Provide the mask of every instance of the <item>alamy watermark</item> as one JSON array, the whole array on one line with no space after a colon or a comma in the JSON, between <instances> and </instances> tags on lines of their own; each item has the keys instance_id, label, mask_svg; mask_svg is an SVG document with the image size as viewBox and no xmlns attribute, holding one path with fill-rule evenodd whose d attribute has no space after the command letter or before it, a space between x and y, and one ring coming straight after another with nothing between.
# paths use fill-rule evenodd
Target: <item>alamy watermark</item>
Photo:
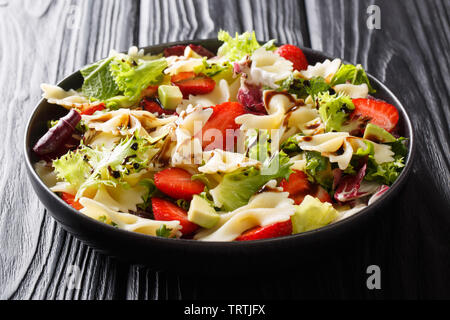
<instances>
[{"instance_id":1,"label":"alamy watermark","mask_svg":"<svg viewBox=\"0 0 450 320\"><path fill-rule=\"evenodd\" d=\"M367 268L366 273L370 276L367 278L366 285L369 290L381 290L381 270L379 266L377 265L372 265L368 267Z\"/></svg>"},{"instance_id":2,"label":"alamy watermark","mask_svg":"<svg viewBox=\"0 0 450 320\"><path fill-rule=\"evenodd\" d=\"M377 30L381 29L381 10L379 6L375 5L370 5L367 9L367 13L369 16L367 19L366 23L368 30L372 30L376 29Z\"/></svg>"}]
</instances>

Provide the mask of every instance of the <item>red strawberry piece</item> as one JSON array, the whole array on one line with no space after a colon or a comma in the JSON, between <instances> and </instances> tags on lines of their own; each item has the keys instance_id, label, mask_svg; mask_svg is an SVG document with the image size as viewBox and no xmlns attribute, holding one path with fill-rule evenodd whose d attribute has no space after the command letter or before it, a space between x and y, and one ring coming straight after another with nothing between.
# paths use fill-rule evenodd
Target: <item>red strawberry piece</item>
<instances>
[{"instance_id":1,"label":"red strawberry piece","mask_svg":"<svg viewBox=\"0 0 450 320\"><path fill-rule=\"evenodd\" d=\"M201 74L197 75L194 73L188 72L190 73L183 73L179 75L172 77L172 84L178 86L183 94L184 98L188 98L190 94L191 95L200 95L207 94L213 91L216 85L214 80L206 76Z\"/></svg>"},{"instance_id":2,"label":"red strawberry piece","mask_svg":"<svg viewBox=\"0 0 450 320\"><path fill-rule=\"evenodd\" d=\"M291 235L293 231L292 228L292 223L290 219L284 222L276 223L263 227L257 227L247 231L237 238L236 241L249 241L256 240L267 239L286 236Z\"/></svg>"},{"instance_id":3,"label":"red strawberry piece","mask_svg":"<svg viewBox=\"0 0 450 320\"><path fill-rule=\"evenodd\" d=\"M167 195L175 199L183 199L188 201L192 199L194 195L197 195L203 192L205 187L203 183L197 180L192 181L192 175L188 172L182 169L178 168L169 168L155 174L154 178L156 187L161 191Z\"/></svg>"},{"instance_id":4,"label":"red strawberry piece","mask_svg":"<svg viewBox=\"0 0 450 320\"><path fill-rule=\"evenodd\" d=\"M197 225L189 221L187 212L183 209L174 204L169 201L163 199L157 198L152 198L152 208L155 220L160 221L179 221L182 227L181 232L185 235L189 235L193 233L198 229Z\"/></svg>"},{"instance_id":5,"label":"red strawberry piece","mask_svg":"<svg viewBox=\"0 0 450 320\"><path fill-rule=\"evenodd\" d=\"M213 113L202 129L202 144L205 151L210 151L215 149L219 149L233 151L237 141L236 132L241 126L235 122L236 118L246 113L246 111L242 104L235 102L227 102L213 107ZM227 147L227 136L231 136L231 134L235 136L233 146ZM220 138L218 135L220 132Z\"/></svg>"},{"instance_id":6,"label":"red strawberry piece","mask_svg":"<svg viewBox=\"0 0 450 320\"><path fill-rule=\"evenodd\" d=\"M294 70L300 71L305 70L308 68L308 62L306 58L306 57L301 49L293 45L283 45L276 50L275 53L284 58L287 60L291 61L294 65Z\"/></svg>"},{"instance_id":7,"label":"red strawberry piece","mask_svg":"<svg viewBox=\"0 0 450 320\"><path fill-rule=\"evenodd\" d=\"M323 202L332 202L331 198L327 191L319 185L311 183L308 179L307 175L302 171L294 170L294 173L291 174L288 180L283 179L280 185L284 191L289 193L290 198L293 199L296 205L300 205L303 201L306 196L310 195L317 198Z\"/></svg>"},{"instance_id":8,"label":"red strawberry piece","mask_svg":"<svg viewBox=\"0 0 450 320\"><path fill-rule=\"evenodd\" d=\"M386 102L381 100L369 99L352 99L355 106L355 109L351 115L351 119L365 118L369 118L371 123L380 127L390 132L394 130L399 120L399 114L397 109L392 105Z\"/></svg>"},{"instance_id":9,"label":"red strawberry piece","mask_svg":"<svg viewBox=\"0 0 450 320\"><path fill-rule=\"evenodd\" d=\"M156 86L152 85L150 86L142 92L142 97L152 97L150 98L156 97L158 92L159 86Z\"/></svg>"},{"instance_id":10,"label":"red strawberry piece","mask_svg":"<svg viewBox=\"0 0 450 320\"><path fill-rule=\"evenodd\" d=\"M62 193L61 196L62 200L74 208L74 209L79 210L83 209L83 207L79 202L75 200L75 196L68 193Z\"/></svg>"},{"instance_id":11,"label":"red strawberry piece","mask_svg":"<svg viewBox=\"0 0 450 320\"><path fill-rule=\"evenodd\" d=\"M158 115L162 115L166 114L167 115L171 115L175 113L175 111L173 110L168 110L164 109L156 99L150 98L145 98L140 102L140 106L142 109L152 113L157 113Z\"/></svg>"},{"instance_id":12,"label":"red strawberry piece","mask_svg":"<svg viewBox=\"0 0 450 320\"><path fill-rule=\"evenodd\" d=\"M85 108L81 111L81 115L85 115L90 116L94 114L95 112L105 110L105 105L103 104L97 104L99 105L89 106Z\"/></svg>"},{"instance_id":13,"label":"red strawberry piece","mask_svg":"<svg viewBox=\"0 0 450 320\"><path fill-rule=\"evenodd\" d=\"M187 46L185 45L177 45L165 49L164 51L164 55L165 57L176 56L183 56L184 54L184 52Z\"/></svg>"}]
</instances>

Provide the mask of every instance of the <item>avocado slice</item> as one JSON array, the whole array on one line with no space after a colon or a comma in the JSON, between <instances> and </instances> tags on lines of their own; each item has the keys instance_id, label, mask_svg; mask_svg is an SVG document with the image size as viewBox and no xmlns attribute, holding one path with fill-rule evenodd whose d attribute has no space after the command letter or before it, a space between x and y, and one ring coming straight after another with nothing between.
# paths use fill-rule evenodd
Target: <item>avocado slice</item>
<instances>
[{"instance_id":1,"label":"avocado slice","mask_svg":"<svg viewBox=\"0 0 450 320\"><path fill-rule=\"evenodd\" d=\"M206 200L199 196L195 195L192 200L190 206L188 213L188 220L202 227L209 229L213 227L218 223L220 219L220 215L216 212Z\"/></svg>"},{"instance_id":2,"label":"avocado slice","mask_svg":"<svg viewBox=\"0 0 450 320\"><path fill-rule=\"evenodd\" d=\"M166 85L163 85L159 86L158 91L159 99L165 110L166 109L171 110L175 110L180 103L181 103L183 99L183 95L179 87L175 86Z\"/></svg>"},{"instance_id":3,"label":"avocado slice","mask_svg":"<svg viewBox=\"0 0 450 320\"><path fill-rule=\"evenodd\" d=\"M396 138L387 131L384 129L373 124L369 123L366 128L365 131L364 135L364 139L370 140L376 143L391 143L396 141Z\"/></svg>"},{"instance_id":4,"label":"avocado slice","mask_svg":"<svg viewBox=\"0 0 450 320\"><path fill-rule=\"evenodd\" d=\"M299 206L296 206L297 208L296 212L291 218L293 226L293 233L296 234L305 232L317 229L325 226L331 223L337 219L339 215L337 210L329 203L323 203L318 199L308 195Z\"/></svg>"}]
</instances>

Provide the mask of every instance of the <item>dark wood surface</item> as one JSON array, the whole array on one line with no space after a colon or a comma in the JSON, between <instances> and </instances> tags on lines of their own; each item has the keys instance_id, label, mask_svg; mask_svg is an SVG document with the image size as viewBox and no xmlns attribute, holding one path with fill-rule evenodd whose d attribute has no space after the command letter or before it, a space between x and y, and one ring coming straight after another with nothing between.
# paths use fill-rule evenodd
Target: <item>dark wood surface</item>
<instances>
[{"instance_id":1,"label":"dark wood surface","mask_svg":"<svg viewBox=\"0 0 450 320\"><path fill-rule=\"evenodd\" d=\"M111 0L105 1L83 0L0 0L0 93L3 101L0 125L3 138L0 147L0 299L193 299L242 298L265 299L341 298L450 298L450 179L449 112L450 0L415 1L285 0ZM129 265L100 255L68 234L48 215L29 184L22 161L22 144L26 121L40 97L40 82L55 83L81 66L106 56L110 49L125 50L132 45L144 46L170 41L214 37L220 28L234 32L254 29L261 40L276 38L281 43L289 43L311 47L365 66L369 72L385 83L402 101L411 115L417 135L418 150L414 170L405 187L386 211L373 219L368 227L340 250L324 258L304 264L280 256L280 263L299 264L294 271L278 275L238 276L182 276L152 272L145 267ZM382 290L369 291L366 286L366 268L376 264L381 268ZM366 25L368 5L377 4L381 10L381 30L369 30ZM79 290L71 290L66 287L67 272L73 264L81 269L81 285Z\"/></svg>"}]
</instances>

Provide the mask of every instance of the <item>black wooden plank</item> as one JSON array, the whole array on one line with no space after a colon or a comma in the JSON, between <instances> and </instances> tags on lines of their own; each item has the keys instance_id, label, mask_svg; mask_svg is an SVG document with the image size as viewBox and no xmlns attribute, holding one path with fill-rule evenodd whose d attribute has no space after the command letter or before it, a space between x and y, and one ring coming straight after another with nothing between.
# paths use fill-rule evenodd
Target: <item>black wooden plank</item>
<instances>
[{"instance_id":1,"label":"black wooden plank","mask_svg":"<svg viewBox=\"0 0 450 320\"><path fill-rule=\"evenodd\" d=\"M417 136L418 152L413 174L407 185L386 214L379 216L368 233L362 240L364 244L356 255L362 258L360 268L371 263L379 264L384 275L383 290L374 297L397 298L450 297L450 279L447 271L450 266L450 252L448 245L450 238L450 205L449 116L448 112L450 79L449 74L449 1L321 1L306 0L312 47L356 63L362 63L370 72L388 85L404 104L411 116ZM368 5L378 5L381 11L381 30L369 30L366 26ZM352 276L344 272L346 281L352 281ZM373 297L372 293L360 291L369 297Z\"/></svg>"},{"instance_id":2,"label":"black wooden plank","mask_svg":"<svg viewBox=\"0 0 450 320\"><path fill-rule=\"evenodd\" d=\"M127 274L127 270L122 271L121 265L97 254L62 230L46 213L30 186L21 160L23 135L27 119L40 97L40 82L55 83L81 66L107 55L110 49L126 50L133 42L137 2L125 0L103 1L23 1L2 1L0 8L0 62L2 69L0 76L0 91L3 101L0 125L3 136L3 142L0 147L0 187L2 191L0 195L0 299L108 299L125 296L124 289L117 291L127 281L120 274ZM81 268L82 286L80 290L68 290L66 285L67 271L72 264Z\"/></svg>"}]
</instances>

